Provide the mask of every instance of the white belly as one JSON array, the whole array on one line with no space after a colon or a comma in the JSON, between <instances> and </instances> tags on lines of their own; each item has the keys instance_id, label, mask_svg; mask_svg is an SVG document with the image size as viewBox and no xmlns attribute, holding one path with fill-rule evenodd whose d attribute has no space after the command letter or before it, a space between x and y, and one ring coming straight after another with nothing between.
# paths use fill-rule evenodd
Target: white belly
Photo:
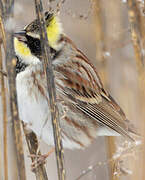
<instances>
[{"instance_id":1,"label":"white belly","mask_svg":"<svg viewBox=\"0 0 145 180\"><path fill-rule=\"evenodd\" d=\"M44 140L47 144L52 145L53 145L53 132L51 122L51 116L47 100L46 99L38 90L35 85L34 87L34 82L33 78L30 77L30 74L28 77L28 72L22 72L17 75L16 82L17 96L19 112L20 119L26 123L27 123L27 126L34 131L37 135L39 137Z\"/></svg>"}]
</instances>

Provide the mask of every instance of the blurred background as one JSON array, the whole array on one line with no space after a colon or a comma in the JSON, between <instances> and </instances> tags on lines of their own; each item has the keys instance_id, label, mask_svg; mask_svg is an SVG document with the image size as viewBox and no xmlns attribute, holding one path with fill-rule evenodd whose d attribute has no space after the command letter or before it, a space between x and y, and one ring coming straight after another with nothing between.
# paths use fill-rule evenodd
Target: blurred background
<instances>
[{"instance_id":1,"label":"blurred background","mask_svg":"<svg viewBox=\"0 0 145 180\"><path fill-rule=\"evenodd\" d=\"M131 40L131 33L128 15L127 1L123 0L91 0L93 1L85 0L66 0L60 9L60 17L64 31L73 41L82 52L95 64L103 83L106 88L122 108L126 114L127 118L133 122L137 129L142 130L144 117L144 112L143 108L145 104L144 98L141 93L138 79L139 78L133 46ZM117 140L110 138L98 137L92 145L84 150L64 150L65 162L65 166L67 174L67 179L74 180L85 170L89 167L102 162L107 162L109 158L111 158L117 149L114 145L119 143L117 142L122 142L121 138L117 138ZM142 168L140 150L135 150L134 156L128 157L125 160L125 168L129 168L130 175L123 174L119 177L112 176L110 169L110 164L102 165L98 166L81 178L83 180L142 180L144 179ZM19 31L26 25L32 21L35 17L35 9L34 2L29 0L15 0L14 15L12 22L7 22L6 26L14 26L15 31ZM13 166L15 160L12 155L14 150L13 146L11 143L12 133L9 129L11 125L8 118L8 157L9 180L15 180L15 166ZM48 176L48 179L57 180L57 171L56 167L55 152L47 158L46 168ZM31 171L31 162L25 140L23 136L25 155L25 160L27 176L27 179L34 180L36 176ZM3 171L3 143L2 116L0 116L0 139L1 154L0 161L1 162L0 169L0 178L4 180ZM47 152L52 148L40 141L40 145L42 154ZM47 0L42 0L46 11L47 9L48 11L49 5ZM57 1L52 2L52 8L56 7ZM139 1L139 7L143 8L144 3ZM2 114L2 104L0 104L0 114ZM136 166L137 163L140 166Z\"/></svg>"}]
</instances>

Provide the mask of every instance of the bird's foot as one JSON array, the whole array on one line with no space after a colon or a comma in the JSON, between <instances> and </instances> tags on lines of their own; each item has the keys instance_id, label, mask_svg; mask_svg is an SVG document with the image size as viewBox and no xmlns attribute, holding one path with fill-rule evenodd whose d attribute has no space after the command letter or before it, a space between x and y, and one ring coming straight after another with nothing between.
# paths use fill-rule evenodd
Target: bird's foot
<instances>
[{"instance_id":1,"label":"bird's foot","mask_svg":"<svg viewBox=\"0 0 145 180\"><path fill-rule=\"evenodd\" d=\"M28 156L32 159L33 159L31 166L31 170L34 171L40 166L46 163L46 160L49 155L53 152L54 152L55 148L53 148L47 153L42 155L38 154L32 154Z\"/></svg>"}]
</instances>

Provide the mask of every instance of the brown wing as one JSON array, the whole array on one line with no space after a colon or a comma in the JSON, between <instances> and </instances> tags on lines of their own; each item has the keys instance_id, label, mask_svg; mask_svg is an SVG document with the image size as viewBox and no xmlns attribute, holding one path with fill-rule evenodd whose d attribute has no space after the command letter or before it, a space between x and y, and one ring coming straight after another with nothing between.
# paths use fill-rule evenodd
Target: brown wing
<instances>
[{"instance_id":1,"label":"brown wing","mask_svg":"<svg viewBox=\"0 0 145 180\"><path fill-rule=\"evenodd\" d=\"M78 109L94 120L99 124L102 126L105 126L112 129L131 140L133 140L133 138L129 135L128 131L128 127L126 122L126 118L122 110L121 109L113 99L104 89L97 73L94 66L90 63L86 56L82 54L79 50L77 50L75 56L72 56L66 63L59 65L58 64L55 68L57 79L57 83L59 88L59 92L65 97L65 100L69 101Z\"/></svg>"}]
</instances>

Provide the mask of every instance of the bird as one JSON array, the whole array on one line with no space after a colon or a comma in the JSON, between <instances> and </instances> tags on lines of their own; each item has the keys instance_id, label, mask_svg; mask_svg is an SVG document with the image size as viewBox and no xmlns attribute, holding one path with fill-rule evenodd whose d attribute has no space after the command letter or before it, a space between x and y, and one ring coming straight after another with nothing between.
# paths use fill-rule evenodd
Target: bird
<instances>
[{"instance_id":1,"label":"bird","mask_svg":"<svg viewBox=\"0 0 145 180\"><path fill-rule=\"evenodd\" d=\"M132 134L134 131L132 124L127 119L122 109L104 87L95 67L83 52L81 52L74 43L63 31L62 25L59 18L56 14L47 11L45 14L45 20L48 42L49 44L56 91L56 102L59 113L59 117L63 147L69 149L83 149L87 147L99 136L122 136L126 139L132 142L134 141ZM14 49L17 60L15 69L16 73L16 86L18 107L20 119L41 139L50 146L54 146L53 129L51 119L51 112L49 102L49 96L47 88L47 82L43 68L39 20L35 18L32 22L25 26L23 30L14 33Z\"/></svg>"}]
</instances>

